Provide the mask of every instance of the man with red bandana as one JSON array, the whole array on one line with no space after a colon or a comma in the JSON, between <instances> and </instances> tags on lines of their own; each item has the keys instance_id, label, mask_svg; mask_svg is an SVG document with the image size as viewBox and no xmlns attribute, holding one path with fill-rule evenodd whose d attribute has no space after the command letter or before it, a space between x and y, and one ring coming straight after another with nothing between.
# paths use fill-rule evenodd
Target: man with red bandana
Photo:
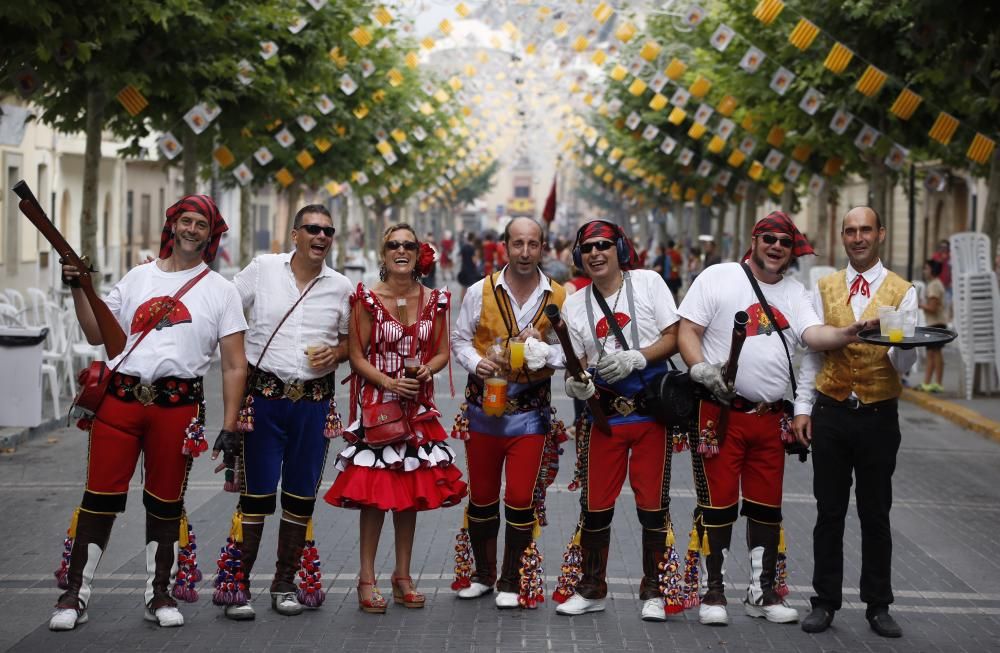
<instances>
[{"instance_id":1,"label":"man with red bandana","mask_svg":"<svg viewBox=\"0 0 1000 653\"><path fill-rule=\"evenodd\" d=\"M340 420L334 398L336 365L347 358L347 337L350 315L351 281L324 263L336 235L331 215L324 205L313 204L302 207L294 217L291 235L294 252L259 255L233 278L244 308L248 310L251 324L246 339L250 383L238 427L246 434L233 443L238 460L239 483L227 488L241 493L229 540L222 557L227 561L238 559L238 573L242 573L243 592L217 591L214 599L225 606L225 617L236 620L255 619L248 583L259 549L266 516L275 514L280 477L282 514L279 524L275 573L270 588L272 609L290 617L302 613L304 605L318 608L325 596L319 582L318 570L312 569L309 560L316 550L312 538L307 541L330 438L341 436ZM228 583L236 569L224 569L217 587ZM300 565L305 574L295 589Z\"/></svg>"},{"instance_id":2,"label":"man with red bandana","mask_svg":"<svg viewBox=\"0 0 1000 653\"><path fill-rule=\"evenodd\" d=\"M575 567L577 538L579 543L579 581L574 583L564 574L554 595L559 615L576 615L604 610L607 591L606 573L615 503L628 474L642 531L643 576L640 587L641 619L661 622L666 619L665 600L659 577L659 565L669 553L671 528L669 501L671 447L665 426L636 411L635 398L653 376L666 371L666 359L676 351L677 317L673 298L661 275L651 270L638 269L638 256L619 225L596 219L579 228L574 247L574 264L592 279L592 284L568 297L562 311L576 354L585 368L589 367L592 378L582 382L567 376L566 389L568 396L585 401L597 392L612 432L596 429L588 410L576 427L577 477L574 482L581 487L581 514L578 530L566 554L566 567ZM619 328L624 342L618 338L597 298L599 292Z\"/></svg>"},{"instance_id":3,"label":"man with red bandana","mask_svg":"<svg viewBox=\"0 0 1000 653\"><path fill-rule=\"evenodd\" d=\"M243 334L247 327L236 287L206 266L216 255L221 234L228 228L211 197L191 194L167 209L158 260L130 270L109 292L104 301L129 335L124 352L108 364L110 369L126 358L113 376L90 429L86 490L69 528L62 568L56 573L62 593L48 627L53 630L70 630L88 619L87 611L95 570L107 546L116 514L125 511L128 486L141 453L144 463L143 503L146 509L146 565L145 618L163 627L182 626L184 621L174 598L191 601L198 599L193 584L199 579L193 539L182 503L192 458L205 449L203 430L205 418L203 380L216 348L221 346L224 411L223 433L234 431L246 376ZM89 343L103 344L96 320L81 290L75 286L72 292L77 316ZM79 270L63 265L63 280L73 287ZM188 289L169 312L162 310L185 285ZM153 319L157 322L146 338L131 350ZM169 584L176 579L172 597Z\"/></svg>"},{"instance_id":4,"label":"man with red bandana","mask_svg":"<svg viewBox=\"0 0 1000 653\"><path fill-rule=\"evenodd\" d=\"M721 263L705 269L695 280L680 306L679 348L693 380L703 385L714 396L699 403L698 443L691 446L697 498L695 525L707 575L707 592L700 600L699 621L707 626L728 624L723 569L737 515L746 515L751 577L744 602L745 614L777 623L796 623L799 614L782 599L787 589L778 568L783 543L781 504L785 443L792 439L784 400L790 377L782 334L791 353L800 344L816 350L834 349L855 340L864 323L837 328L822 325L802 284L783 275L793 258L815 252L785 213L775 211L757 223L752 232L751 246L742 263ZM741 310L751 315L734 387L726 386L721 369L728 359L735 314ZM747 264L772 310L774 321L768 318L742 266ZM723 405L729 406L728 428L721 434L717 430ZM742 509L737 506L742 488Z\"/></svg>"}]
</instances>

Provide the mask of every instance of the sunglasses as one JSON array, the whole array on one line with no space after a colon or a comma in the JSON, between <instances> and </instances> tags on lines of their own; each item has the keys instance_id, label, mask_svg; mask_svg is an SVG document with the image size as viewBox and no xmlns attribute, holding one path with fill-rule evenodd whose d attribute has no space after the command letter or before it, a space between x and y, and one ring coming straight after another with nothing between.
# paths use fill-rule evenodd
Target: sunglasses
<instances>
[{"instance_id":1,"label":"sunglasses","mask_svg":"<svg viewBox=\"0 0 1000 653\"><path fill-rule=\"evenodd\" d=\"M603 240L595 242L582 244L579 246L582 254L590 254L595 249L599 251L605 251L610 249L615 246L615 241Z\"/></svg>"},{"instance_id":2,"label":"sunglasses","mask_svg":"<svg viewBox=\"0 0 1000 653\"><path fill-rule=\"evenodd\" d=\"M335 234L335 227L329 226L324 226L313 224L302 224L299 228L305 230L310 235L315 236L322 233L329 238L333 238Z\"/></svg>"},{"instance_id":3,"label":"sunglasses","mask_svg":"<svg viewBox=\"0 0 1000 653\"><path fill-rule=\"evenodd\" d=\"M793 245L793 239L788 237L780 238L771 234L762 234L760 237L766 245L772 245L777 242L784 248L791 249Z\"/></svg>"},{"instance_id":4,"label":"sunglasses","mask_svg":"<svg viewBox=\"0 0 1000 653\"><path fill-rule=\"evenodd\" d=\"M402 248L407 251L416 251L419 246L417 242L413 241L403 241L391 240L384 243L384 250L394 250Z\"/></svg>"}]
</instances>

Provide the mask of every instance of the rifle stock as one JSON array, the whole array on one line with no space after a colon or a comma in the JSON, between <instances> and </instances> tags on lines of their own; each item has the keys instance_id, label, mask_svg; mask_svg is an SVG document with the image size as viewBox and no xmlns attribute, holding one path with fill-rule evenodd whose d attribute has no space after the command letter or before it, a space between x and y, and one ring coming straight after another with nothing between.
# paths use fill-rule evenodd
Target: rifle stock
<instances>
[{"instance_id":1,"label":"rifle stock","mask_svg":"<svg viewBox=\"0 0 1000 653\"><path fill-rule=\"evenodd\" d=\"M567 327L561 318L558 306L554 304L549 304L545 307L544 312L557 336L564 353L566 361L566 368L568 372L581 382L586 380L586 372L583 368L573 349ZM595 394L586 400L596 426L601 430L610 435L612 430L601 407L600 402Z\"/></svg>"},{"instance_id":2,"label":"rifle stock","mask_svg":"<svg viewBox=\"0 0 1000 653\"><path fill-rule=\"evenodd\" d=\"M20 197L19 207L21 211L43 235L60 257L60 261L75 266L80 272L80 286L95 316L103 343L110 360L120 354L124 349L126 342L126 336L117 320L105 303L99 298L94 288L89 267L73 249L47 216L25 181L21 180L13 187L13 191Z\"/></svg>"},{"instance_id":3,"label":"rifle stock","mask_svg":"<svg viewBox=\"0 0 1000 653\"><path fill-rule=\"evenodd\" d=\"M734 322L729 357L722 371L723 380L728 387L733 387L738 369L738 361L746 336L746 330L750 315L744 311L738 311L734 316ZM728 424L730 409L730 405L722 405L716 431L720 447L724 440Z\"/></svg>"}]
</instances>

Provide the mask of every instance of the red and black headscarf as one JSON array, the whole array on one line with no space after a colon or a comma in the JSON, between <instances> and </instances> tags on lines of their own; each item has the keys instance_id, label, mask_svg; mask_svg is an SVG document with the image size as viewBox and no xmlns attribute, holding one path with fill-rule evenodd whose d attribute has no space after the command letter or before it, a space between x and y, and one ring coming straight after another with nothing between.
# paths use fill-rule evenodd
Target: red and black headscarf
<instances>
[{"instance_id":1,"label":"red and black headscarf","mask_svg":"<svg viewBox=\"0 0 1000 653\"><path fill-rule=\"evenodd\" d=\"M164 259L170 256L173 250L174 240L174 226L181 215L186 212L193 212L203 216L209 221L210 235L208 244L203 252L202 257L206 263L211 263L216 256L222 234L228 230L228 226L219 211L217 206L211 197L204 195L190 195L183 198L166 210L166 219L161 236L159 258Z\"/></svg>"},{"instance_id":2,"label":"red and black headscarf","mask_svg":"<svg viewBox=\"0 0 1000 653\"><path fill-rule=\"evenodd\" d=\"M792 257L798 257L805 255L815 255L815 252L804 235L799 231L791 219L784 212L774 211L755 224L752 233L753 238L767 232L777 234L783 233L789 235L793 238ZM752 246L744 255L743 260L748 259L752 252Z\"/></svg>"},{"instance_id":3,"label":"red and black headscarf","mask_svg":"<svg viewBox=\"0 0 1000 653\"><path fill-rule=\"evenodd\" d=\"M619 262L621 270L630 270L639 268L639 258L633 245L619 225L603 220L594 220L585 224L578 230L576 242L577 247L587 240L594 238L604 238L615 241L620 239L627 253L627 262Z\"/></svg>"}]
</instances>

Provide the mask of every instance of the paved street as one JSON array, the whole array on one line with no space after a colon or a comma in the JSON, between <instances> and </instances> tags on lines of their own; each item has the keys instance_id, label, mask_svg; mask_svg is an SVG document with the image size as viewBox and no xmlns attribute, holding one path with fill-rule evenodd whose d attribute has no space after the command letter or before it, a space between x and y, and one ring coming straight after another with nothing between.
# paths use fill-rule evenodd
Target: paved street
<instances>
[{"instance_id":1,"label":"paved street","mask_svg":"<svg viewBox=\"0 0 1000 653\"><path fill-rule=\"evenodd\" d=\"M88 624L68 633L49 633L46 622L58 592L51 574L57 565L68 520L81 495L87 449L84 433L67 427L24 444L13 453L0 456L0 516L5 532L0 556L0 650L27 651L275 650L288 651L607 651L630 650L685 651L994 651L1000 641L1000 564L993 553L1000 530L999 445L907 403L901 405L904 440L895 477L894 534L894 613L906 633L902 640L883 640L869 630L858 596L859 539L855 514L848 521L845 607L829 632L811 637L795 626L770 625L743 616L740 603L747 573L745 546L740 535L734 535L734 553L728 562L731 626L722 629L700 626L695 611L673 617L665 624L646 624L638 619L639 533L631 493L626 491L618 504L609 568L611 599L607 612L575 618L558 617L550 601L536 611L497 612L491 599L469 602L457 601L451 592L453 535L461 520L460 507L424 514L419 519L412 571L429 600L422 612L392 605L384 617L360 613L353 588L357 566L357 513L320 504L316 531L330 595L321 610L286 619L270 611L267 594L256 597L257 620L246 624L227 621L212 603L208 571L198 604L181 606L187 622L182 629L163 630L142 620L144 564L140 477L134 479L127 513L118 519L108 552L98 571ZM810 591L812 501L810 466L792 461L785 474L785 522L789 545L790 599L804 617ZM200 543L200 566L209 571L226 533L236 496L221 492L222 478L211 473L212 464L202 457L194 467L186 504ZM564 545L576 521L578 495L565 489L573 468L572 449L567 448L558 482L550 492L550 522L541 543L551 593ZM680 539L685 540L694 498L687 453L674 456L672 509ZM268 522L257 570L268 577L273 567L276 519ZM391 526L388 519L379 560L381 590L389 594ZM218 374L212 371L209 432L218 430ZM440 407L449 420L459 402L447 398ZM562 416L572 411L560 387L558 405ZM331 455L324 490L334 476ZM446 374L437 383L447 389Z\"/></svg>"}]
</instances>

